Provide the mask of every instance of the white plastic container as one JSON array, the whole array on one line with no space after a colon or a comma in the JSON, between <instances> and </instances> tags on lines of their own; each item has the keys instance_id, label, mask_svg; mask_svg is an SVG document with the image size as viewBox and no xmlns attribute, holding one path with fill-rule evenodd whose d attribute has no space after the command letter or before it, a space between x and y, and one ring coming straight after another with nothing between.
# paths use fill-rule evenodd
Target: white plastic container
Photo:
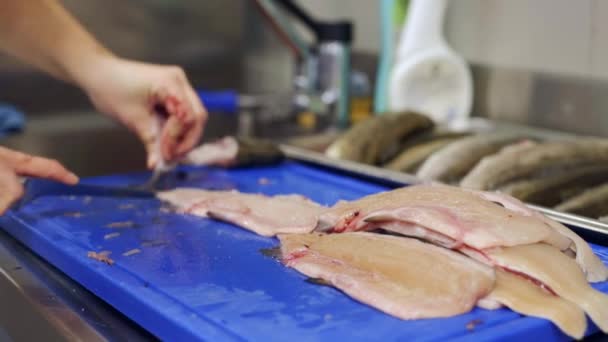
<instances>
[{"instance_id":1,"label":"white plastic container","mask_svg":"<svg viewBox=\"0 0 608 342\"><path fill-rule=\"evenodd\" d=\"M452 126L457 126L468 119L472 106L473 94L471 73L464 59L449 48L443 36L443 23L447 0L411 0L408 15L398 48L389 83L389 107L391 111L414 110L428 115L438 123L442 123Z\"/></svg>"}]
</instances>

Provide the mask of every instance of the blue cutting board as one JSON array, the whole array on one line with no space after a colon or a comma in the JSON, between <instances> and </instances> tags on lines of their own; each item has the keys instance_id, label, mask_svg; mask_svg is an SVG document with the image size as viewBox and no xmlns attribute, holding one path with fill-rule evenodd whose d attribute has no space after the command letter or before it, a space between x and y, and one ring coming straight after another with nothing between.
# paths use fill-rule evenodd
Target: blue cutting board
<instances>
[{"instance_id":1,"label":"blue cutting board","mask_svg":"<svg viewBox=\"0 0 608 342\"><path fill-rule=\"evenodd\" d=\"M520 338L528 340L567 339L564 335L548 321L519 315L507 309L492 311L476 309L469 313L450 318L404 321L394 318L353 300L336 289L309 283L303 275L262 254L259 250L277 245L277 239L261 237L231 225L207 219L175 214L163 209L156 200L77 197L69 196L40 197L17 213L11 212L0 219L0 226L51 263L162 340L181 341L200 339L212 341L239 340L262 341L334 341L338 339L353 341L386 340L508 340ZM383 186L288 160L278 166L232 170L210 169L187 169L187 178L179 185L215 189L237 189L243 192L259 192L271 195L295 193L309 197L328 206L341 199L349 200L387 189ZM88 184L121 185L143 182L145 174L88 179ZM110 266L86 257L88 251L110 251L115 264ZM608 261L608 247L592 246L604 261ZM608 293L608 282L594 285ZM142 252L128 256L122 254L137 248ZM588 333L598 330L591 324Z\"/></svg>"}]
</instances>

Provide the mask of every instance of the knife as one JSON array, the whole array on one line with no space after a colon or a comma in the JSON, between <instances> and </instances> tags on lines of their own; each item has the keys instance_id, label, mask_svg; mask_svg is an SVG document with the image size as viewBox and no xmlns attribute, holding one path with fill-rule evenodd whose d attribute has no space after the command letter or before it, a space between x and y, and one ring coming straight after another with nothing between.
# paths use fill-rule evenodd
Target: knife
<instances>
[{"instance_id":1,"label":"knife","mask_svg":"<svg viewBox=\"0 0 608 342\"><path fill-rule=\"evenodd\" d=\"M24 196L13 206L17 209L39 197L46 196L68 195L69 196L75 195L82 196L105 197L132 198L140 198L149 199L156 198L156 193L152 191L138 189L118 187L112 187L86 184L68 185L61 183L44 179L32 178L27 178L24 182Z\"/></svg>"}]
</instances>

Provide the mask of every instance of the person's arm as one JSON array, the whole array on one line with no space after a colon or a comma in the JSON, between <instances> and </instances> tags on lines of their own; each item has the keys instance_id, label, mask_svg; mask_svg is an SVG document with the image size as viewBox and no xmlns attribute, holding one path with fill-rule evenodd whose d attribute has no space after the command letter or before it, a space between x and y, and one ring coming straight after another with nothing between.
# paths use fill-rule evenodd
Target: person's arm
<instances>
[{"instance_id":1,"label":"person's arm","mask_svg":"<svg viewBox=\"0 0 608 342\"><path fill-rule=\"evenodd\" d=\"M60 79L79 85L83 82L87 71L88 65L95 64L104 59L113 58L112 54L94 39L56 0L27 0L23 1L5 0L0 0L0 49L25 61L39 68Z\"/></svg>"},{"instance_id":2,"label":"person's arm","mask_svg":"<svg viewBox=\"0 0 608 342\"><path fill-rule=\"evenodd\" d=\"M147 64L122 59L115 56L98 42L67 12L57 0L0 0L0 49L33 65L55 77L79 86L88 94L97 109L117 119L137 134L144 144L148 153L148 167L154 167L161 158L167 161L174 161L186 154L199 140L207 115L198 97L190 85L182 69L178 67ZM162 128L157 127L159 111L164 114Z\"/></svg>"}]
</instances>

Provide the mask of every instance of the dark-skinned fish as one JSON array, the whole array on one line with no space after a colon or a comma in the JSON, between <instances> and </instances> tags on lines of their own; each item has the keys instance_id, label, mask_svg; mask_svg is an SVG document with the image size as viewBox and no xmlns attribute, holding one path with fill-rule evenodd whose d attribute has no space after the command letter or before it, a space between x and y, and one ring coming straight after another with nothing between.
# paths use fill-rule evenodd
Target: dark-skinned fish
<instances>
[{"instance_id":1,"label":"dark-skinned fish","mask_svg":"<svg viewBox=\"0 0 608 342\"><path fill-rule=\"evenodd\" d=\"M406 112L402 113L393 113L376 116L361 122L355 125L330 145L326 151L326 155L332 158L352 161L370 164L378 164L383 162L390 157L393 152L405 138L419 132L431 129L434 125L431 119L424 115L412 112Z\"/></svg>"},{"instance_id":2,"label":"dark-skinned fish","mask_svg":"<svg viewBox=\"0 0 608 342\"><path fill-rule=\"evenodd\" d=\"M583 139L585 140L571 141L548 142L525 148L504 150L497 154L483 158L461 181L460 185L467 188L481 190L495 189L509 182L526 178L550 174L558 170L568 169L573 170L585 166L598 165L605 165L608 161L608 140L598 139Z\"/></svg>"},{"instance_id":3,"label":"dark-skinned fish","mask_svg":"<svg viewBox=\"0 0 608 342\"><path fill-rule=\"evenodd\" d=\"M430 156L420 167L416 175L422 179L447 182L453 182L457 181L476 165L483 157L496 153L505 146L524 139L525 137L519 134L503 133L486 133L464 138L447 146Z\"/></svg>"},{"instance_id":4,"label":"dark-skinned fish","mask_svg":"<svg viewBox=\"0 0 608 342\"><path fill-rule=\"evenodd\" d=\"M384 165L384 167L392 170L406 172L415 172L422 163L434 153L456 141L463 138L464 134L456 134L452 135L448 135L434 139L415 144L405 149L388 163Z\"/></svg>"},{"instance_id":5,"label":"dark-skinned fish","mask_svg":"<svg viewBox=\"0 0 608 342\"><path fill-rule=\"evenodd\" d=\"M549 176L523 180L512 182L498 188L498 191L512 196L526 202L545 206L552 207L580 193L590 187L601 183L608 182L608 165L591 166L573 170L565 170Z\"/></svg>"},{"instance_id":6,"label":"dark-skinned fish","mask_svg":"<svg viewBox=\"0 0 608 342\"><path fill-rule=\"evenodd\" d=\"M561 203L555 207L556 210L576 214L593 218L599 218L608 215L608 183L604 183L603 185L586 191Z\"/></svg>"}]
</instances>

